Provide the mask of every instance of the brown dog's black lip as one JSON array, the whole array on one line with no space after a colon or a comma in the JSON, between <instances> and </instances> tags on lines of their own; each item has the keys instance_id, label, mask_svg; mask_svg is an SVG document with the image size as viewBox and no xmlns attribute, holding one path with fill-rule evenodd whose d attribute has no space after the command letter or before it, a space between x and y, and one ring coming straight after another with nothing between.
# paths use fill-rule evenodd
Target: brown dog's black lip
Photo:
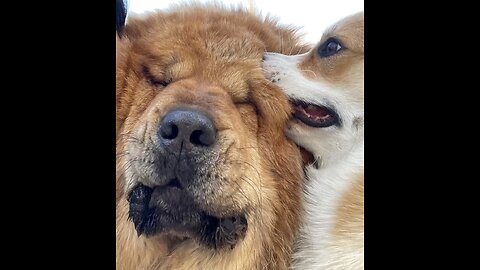
<instances>
[{"instance_id":1,"label":"brown dog's black lip","mask_svg":"<svg viewBox=\"0 0 480 270\"><path fill-rule=\"evenodd\" d=\"M140 184L131 191L128 198L130 205L129 217L135 225L138 235L143 235L150 236L162 233L176 232L180 234L189 236L204 245L211 248L218 249L229 246L233 248L237 242L245 237L248 226L247 220L244 214L240 214L232 217L221 218L209 215L204 211L198 208L193 201L184 190L175 185L175 181L171 181L172 185L151 188Z\"/></svg>"},{"instance_id":2,"label":"brown dog's black lip","mask_svg":"<svg viewBox=\"0 0 480 270\"><path fill-rule=\"evenodd\" d=\"M229 247L233 249L238 242L245 237L247 231L248 225L247 221L245 216L241 215L236 217L222 218L221 219L211 216L207 216L208 221L202 229L200 235L200 242L207 246L215 249L219 249Z\"/></svg>"},{"instance_id":3,"label":"brown dog's black lip","mask_svg":"<svg viewBox=\"0 0 480 270\"><path fill-rule=\"evenodd\" d=\"M334 109L329 107L324 106L297 100L291 100L294 109L293 116L308 126L316 128L322 128L329 127L335 125L340 126L340 119L338 115Z\"/></svg>"}]
</instances>

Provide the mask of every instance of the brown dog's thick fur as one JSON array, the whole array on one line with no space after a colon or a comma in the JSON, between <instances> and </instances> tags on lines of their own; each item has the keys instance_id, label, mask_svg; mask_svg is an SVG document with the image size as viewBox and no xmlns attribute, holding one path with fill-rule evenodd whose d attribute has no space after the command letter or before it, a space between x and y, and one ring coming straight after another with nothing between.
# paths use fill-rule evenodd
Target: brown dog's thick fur
<instances>
[{"instance_id":1,"label":"brown dog's thick fur","mask_svg":"<svg viewBox=\"0 0 480 270\"><path fill-rule=\"evenodd\" d=\"M294 237L299 223L300 198L303 175L300 151L292 142L286 139L283 133L284 126L290 115L291 109L287 99L280 89L265 79L260 65L263 52L270 51L288 54L305 53L309 48L298 43L294 30L281 27L271 20L262 20L243 10L231 11L211 6L183 6L165 13L158 12L139 19L131 18L126 27L126 36L119 48L116 101L117 165L116 249L117 269L287 269ZM145 177L150 167L138 160L147 158L148 140L155 140L160 119L167 111L177 106L186 106L207 112L212 118L218 130L218 145L219 159L211 169L212 176L209 184L196 200L202 209L213 215L224 216L233 213L245 213L249 225L245 237L232 248L214 249L203 246L188 236L164 233L148 237L138 236L133 223L128 219L129 205L127 201L128 192Z\"/></svg>"}]
</instances>

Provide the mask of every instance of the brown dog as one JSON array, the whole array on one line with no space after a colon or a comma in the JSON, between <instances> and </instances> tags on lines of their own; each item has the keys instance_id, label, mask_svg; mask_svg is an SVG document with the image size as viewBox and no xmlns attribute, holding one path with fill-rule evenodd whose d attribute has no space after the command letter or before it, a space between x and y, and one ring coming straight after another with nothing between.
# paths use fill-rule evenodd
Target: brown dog
<instances>
[{"instance_id":1,"label":"brown dog","mask_svg":"<svg viewBox=\"0 0 480 270\"><path fill-rule=\"evenodd\" d=\"M284 136L283 130L291 112L289 102L281 90L264 78L260 62L265 51L296 54L308 51L307 47L299 44L294 30L281 27L271 20L261 20L245 11L231 11L211 6L183 6L165 13L158 12L141 19L130 19L125 29L126 39L119 47L116 100L117 160L117 180L116 241L117 269L287 269L294 237L298 227L301 189L303 176L301 157L298 148Z\"/></svg>"}]
</instances>

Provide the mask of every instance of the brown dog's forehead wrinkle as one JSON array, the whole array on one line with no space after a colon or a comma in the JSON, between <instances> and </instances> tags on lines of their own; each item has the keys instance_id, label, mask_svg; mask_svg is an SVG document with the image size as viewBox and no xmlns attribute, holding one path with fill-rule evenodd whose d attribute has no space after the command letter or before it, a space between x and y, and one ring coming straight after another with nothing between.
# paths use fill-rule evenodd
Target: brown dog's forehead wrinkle
<instances>
[{"instance_id":1,"label":"brown dog's forehead wrinkle","mask_svg":"<svg viewBox=\"0 0 480 270\"><path fill-rule=\"evenodd\" d=\"M176 99L178 103L195 104L204 106L207 108L214 110L217 106L221 106L222 104L231 100L230 96L225 90L218 86L213 83L208 83L202 78L195 77L195 78L186 79L179 82L175 86L175 91L179 91L176 95Z\"/></svg>"},{"instance_id":2,"label":"brown dog's forehead wrinkle","mask_svg":"<svg viewBox=\"0 0 480 270\"><path fill-rule=\"evenodd\" d=\"M182 107L187 107L197 109L206 112L214 120L217 130L233 129L234 125L234 121L232 121L232 116L239 115L235 108L234 101L229 93L223 88L213 83L207 81L199 77L192 77L175 82L171 84L166 88L160 91L151 103L150 113L147 113L146 121L156 121L169 111L175 108ZM157 113L152 114L153 110Z\"/></svg>"}]
</instances>

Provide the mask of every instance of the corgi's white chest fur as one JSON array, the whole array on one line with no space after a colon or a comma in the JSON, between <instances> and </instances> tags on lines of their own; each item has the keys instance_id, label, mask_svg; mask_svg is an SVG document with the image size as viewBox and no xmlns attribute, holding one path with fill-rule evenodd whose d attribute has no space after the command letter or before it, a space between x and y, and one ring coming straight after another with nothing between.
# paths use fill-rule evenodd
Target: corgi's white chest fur
<instances>
[{"instance_id":1,"label":"corgi's white chest fur","mask_svg":"<svg viewBox=\"0 0 480 270\"><path fill-rule=\"evenodd\" d=\"M355 176L363 171L364 146L363 142L352 149L350 153L340 161L332 163L318 169L313 165L306 166L306 178L303 224L301 228L293 260L292 269L363 269L363 233L346 232L343 236L334 232L338 219L338 214L343 197L359 179ZM344 249L352 247L349 253ZM359 222L363 223L363 219Z\"/></svg>"}]
</instances>

